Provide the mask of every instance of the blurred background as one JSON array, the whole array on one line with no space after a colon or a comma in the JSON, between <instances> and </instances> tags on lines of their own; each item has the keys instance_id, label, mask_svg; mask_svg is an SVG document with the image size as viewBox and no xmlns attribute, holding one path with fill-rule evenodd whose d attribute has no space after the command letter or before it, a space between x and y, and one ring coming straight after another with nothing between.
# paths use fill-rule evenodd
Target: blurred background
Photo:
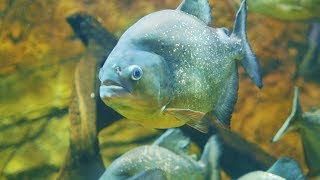
<instances>
[{"instance_id":1,"label":"blurred background","mask_svg":"<svg viewBox=\"0 0 320 180\"><path fill-rule=\"evenodd\" d=\"M92 47L84 44L67 21L68 17L80 12L89 14L96 19L116 39L120 38L121 34L135 22L145 15L161 9L174 9L179 5L180 1L168 0L72 0L67 1L57 0L0 0L0 158L0 179L54 179L58 176L59 171L65 160L69 145L71 124L70 107L75 81L85 81L86 73L79 73L76 79L74 75L78 63L92 57L87 55L89 50L92 56ZM305 173L308 170L304 161L300 136L296 133L288 133L277 143L271 145L270 141L291 112L292 105L293 89L295 85L300 86L300 100L304 111L320 107L320 75L319 71L320 63L318 54L313 56L316 60L310 61L309 67L318 67L317 70L302 69L300 66L308 53L310 46L309 40L311 25L316 17L299 18L300 14L295 18L290 19L286 18L272 17L249 3L247 30L248 39L262 66L264 87L260 90L254 86L241 67L239 68L240 74L239 98L231 121L231 130L239 134L248 141L256 144L268 153L276 157L289 156L299 161ZM160 131L147 128L123 119L102 128L98 134L100 153L105 166L109 164L117 157L129 150L142 144L149 144L159 135ZM232 30L237 8L237 1L226 1L210 0L213 18L211 27L226 27ZM99 98L99 94L91 94L95 98ZM105 122L111 118L105 115ZM76 95L80 99L81 93ZM298 73L302 71L311 73Z\"/></svg>"}]
</instances>

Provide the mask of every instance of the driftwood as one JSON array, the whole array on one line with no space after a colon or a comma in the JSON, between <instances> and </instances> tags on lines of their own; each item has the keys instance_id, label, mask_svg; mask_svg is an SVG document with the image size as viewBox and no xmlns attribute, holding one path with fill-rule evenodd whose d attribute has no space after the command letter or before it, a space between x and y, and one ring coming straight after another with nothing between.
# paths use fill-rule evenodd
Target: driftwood
<instances>
[{"instance_id":1,"label":"driftwood","mask_svg":"<svg viewBox=\"0 0 320 180\"><path fill-rule=\"evenodd\" d=\"M116 42L110 34L103 27L99 22L92 17L83 13L70 16L67 20L74 30L76 34L88 48L89 55L86 59L79 62L75 76L75 90L73 100L70 109L71 118L70 137L70 147L63 166L60 171L59 179L93 179L100 176L104 168L99 151L97 135L100 130L121 118L119 114L103 104L98 95L98 84L96 75L98 70L106 56L114 46ZM201 149L212 134L219 134L222 144L222 154L220 162L222 168L231 178L236 178L245 173L255 170L266 170L277 160L265 152L254 144L247 141L239 135L212 123L208 134L204 134L193 129L187 126L183 126L182 129ZM106 46L106 42L111 43Z\"/></svg>"},{"instance_id":2,"label":"driftwood","mask_svg":"<svg viewBox=\"0 0 320 180\"><path fill-rule=\"evenodd\" d=\"M59 174L58 179L96 179L101 176L105 169L99 150L99 144L97 136L99 130L119 119L121 116L103 104L99 96L98 89L99 84L97 76L104 53L107 53L107 49L111 51L115 44L115 41L111 41L113 36L104 31L102 37L98 37L89 42L89 39L86 39L87 35L96 37L96 35L101 35L101 28L99 23L90 19L92 17L81 14L77 14L68 18L68 21L74 29L77 36L83 40L84 44L88 47L87 54L78 64L75 72L73 96L69 111L70 117L70 142L68 151L63 165ZM105 47L102 49L99 47Z\"/></svg>"},{"instance_id":3,"label":"driftwood","mask_svg":"<svg viewBox=\"0 0 320 180\"><path fill-rule=\"evenodd\" d=\"M99 177L104 170L104 166L99 151L96 126L96 107L94 94L95 92L93 79L94 75L95 65L94 61L81 60L78 65L75 74L75 89L73 93L72 103L71 103L69 112L70 116L70 142L68 152L63 166L60 172L58 179L88 179L92 178L95 179ZM87 75L83 76L84 71Z\"/></svg>"}]
</instances>

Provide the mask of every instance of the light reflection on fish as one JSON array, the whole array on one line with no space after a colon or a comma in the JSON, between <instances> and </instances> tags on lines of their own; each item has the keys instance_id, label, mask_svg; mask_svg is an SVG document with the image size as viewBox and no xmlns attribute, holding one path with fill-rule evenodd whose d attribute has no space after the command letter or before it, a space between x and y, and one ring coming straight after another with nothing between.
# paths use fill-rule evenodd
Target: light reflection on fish
<instances>
[{"instance_id":1,"label":"light reflection on fish","mask_svg":"<svg viewBox=\"0 0 320 180\"><path fill-rule=\"evenodd\" d=\"M206 114L210 114L224 125L229 126L232 112L237 99L238 89L238 80L237 63L241 62L250 77L258 87L262 88L262 82L259 64L251 49L246 37L246 1L244 0L237 15L233 32L231 33L225 28L212 28L207 26L211 20L210 8L207 0L184 0L176 10L165 10L153 13L142 18L125 32L112 52L107 59L99 75L101 81L100 96L106 104L127 118L138 122L146 126L154 128L168 128L181 126L187 124L203 132L207 132L207 123L202 120Z\"/></svg>"}]
</instances>

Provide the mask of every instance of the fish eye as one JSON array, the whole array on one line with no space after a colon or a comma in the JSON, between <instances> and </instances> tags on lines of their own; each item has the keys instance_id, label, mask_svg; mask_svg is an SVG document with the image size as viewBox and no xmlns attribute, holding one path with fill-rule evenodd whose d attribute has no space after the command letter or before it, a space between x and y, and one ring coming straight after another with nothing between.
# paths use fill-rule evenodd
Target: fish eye
<instances>
[{"instance_id":1,"label":"fish eye","mask_svg":"<svg viewBox=\"0 0 320 180\"><path fill-rule=\"evenodd\" d=\"M130 67L131 71L131 79L136 81L141 79L141 78L143 74L143 73L142 69L138 66L137 65L133 65Z\"/></svg>"}]
</instances>

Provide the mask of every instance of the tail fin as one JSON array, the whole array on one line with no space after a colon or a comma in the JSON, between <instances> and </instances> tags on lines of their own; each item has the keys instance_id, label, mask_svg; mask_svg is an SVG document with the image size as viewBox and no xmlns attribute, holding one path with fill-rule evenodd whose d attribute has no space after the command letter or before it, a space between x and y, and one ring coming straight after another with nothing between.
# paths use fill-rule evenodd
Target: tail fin
<instances>
[{"instance_id":1,"label":"tail fin","mask_svg":"<svg viewBox=\"0 0 320 180\"><path fill-rule=\"evenodd\" d=\"M207 178L213 180L218 180L220 179L219 162L219 158L221 153L220 150L220 145L218 141L218 137L216 136L211 136L205 146L200 161L204 163L208 168L209 176L211 177Z\"/></svg>"},{"instance_id":2,"label":"tail fin","mask_svg":"<svg viewBox=\"0 0 320 180\"><path fill-rule=\"evenodd\" d=\"M262 77L260 67L258 60L255 56L248 42L246 32L246 23L247 13L246 0L243 0L243 1L237 14L235 22L235 25L232 33L231 36L241 40L242 46L244 49L244 56L242 60L242 64L245 70L256 85L260 88L262 88L263 84L262 83Z\"/></svg>"},{"instance_id":3,"label":"tail fin","mask_svg":"<svg viewBox=\"0 0 320 180\"><path fill-rule=\"evenodd\" d=\"M288 157L283 157L275 162L268 170L267 172L277 175L286 179L293 179L300 180L304 180L306 179L300 166L297 161Z\"/></svg>"},{"instance_id":4,"label":"tail fin","mask_svg":"<svg viewBox=\"0 0 320 180\"><path fill-rule=\"evenodd\" d=\"M294 92L293 104L292 111L290 115L284 123L280 129L276 134L272 140L272 142L275 142L279 140L282 136L288 129L292 123L298 121L302 119L302 109L300 105L299 98L299 94L298 87L295 87Z\"/></svg>"}]
</instances>

